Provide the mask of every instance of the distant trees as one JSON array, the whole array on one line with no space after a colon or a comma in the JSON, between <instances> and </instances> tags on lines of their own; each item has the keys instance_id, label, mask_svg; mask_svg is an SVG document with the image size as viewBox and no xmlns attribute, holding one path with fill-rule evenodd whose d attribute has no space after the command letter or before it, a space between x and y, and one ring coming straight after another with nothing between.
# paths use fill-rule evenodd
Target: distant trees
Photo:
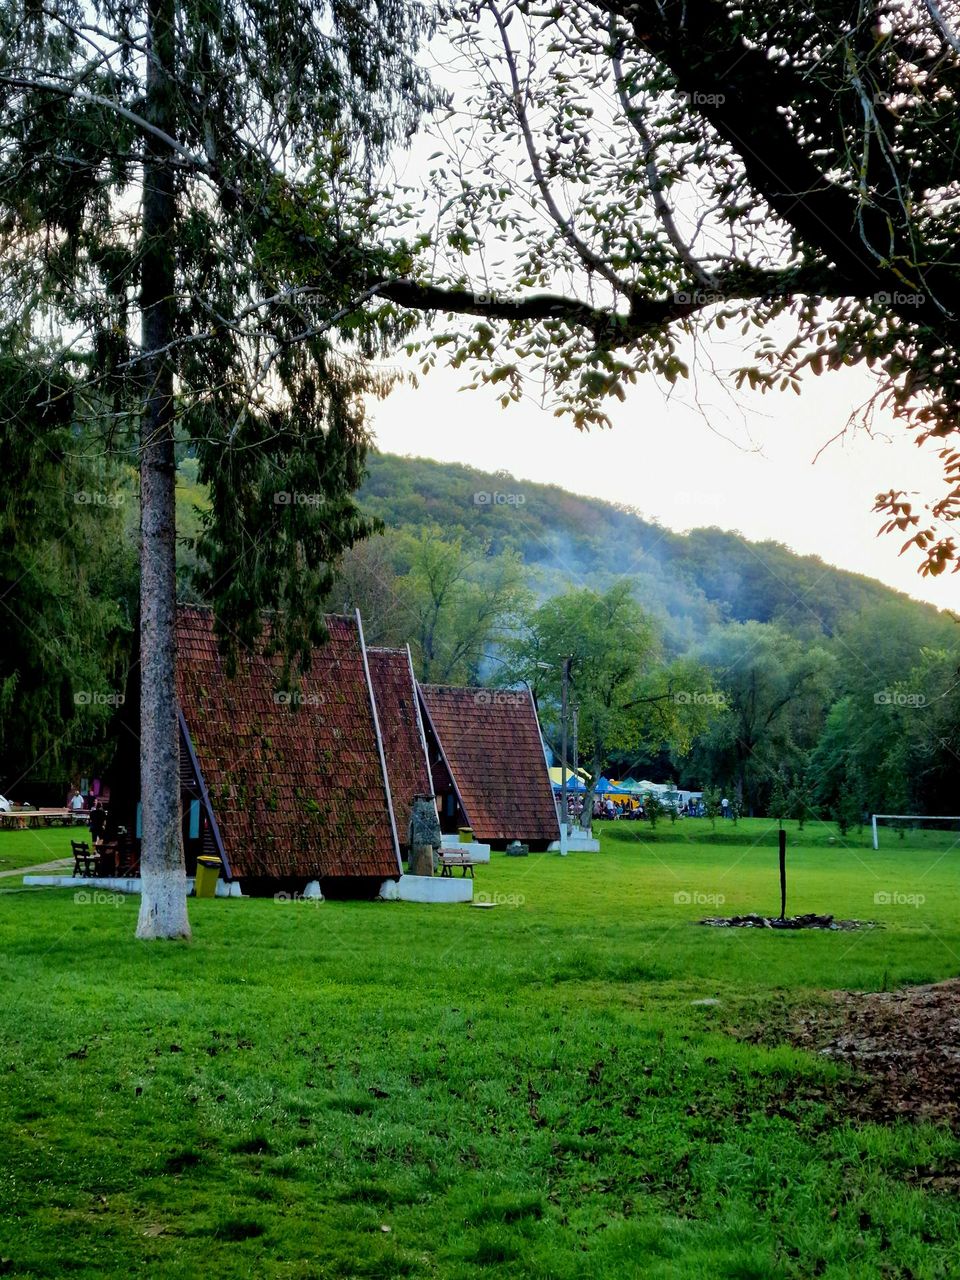
<instances>
[{"instance_id":1,"label":"distant trees","mask_svg":"<svg viewBox=\"0 0 960 1280\"><path fill-rule=\"evenodd\" d=\"M686 786L718 785L733 803L743 787L745 810L801 821L818 817L834 820L843 801L851 824L870 809L944 811L960 779L956 691L951 673L960 667L960 627L948 616L859 576L846 574L770 543L759 557L747 540L715 530L701 530L690 540L664 531L658 540L660 574L616 576L616 565L644 561L643 550L656 531L634 515L542 486L529 486L522 521L505 509L473 506L472 494L491 485L485 474L416 460L377 457L361 500L390 526L387 535L361 544L347 556L365 615L382 619L385 628L368 627L368 633L387 642L404 642L416 632L396 580L410 568L397 549L421 539L424 505L442 521L444 544L456 539L476 572L494 547L520 557L526 586L547 602L563 597L561 572L543 568L540 556L563 536L566 571L596 582L592 597L604 597L614 584L644 605L645 621L655 635L656 666L684 655L696 674L673 682L674 695L710 697L686 706L712 712L672 753L654 731L613 735L625 746L605 745L600 772L615 776L685 779ZM544 730L559 751L556 677L528 664L518 671L512 644L503 664L481 666L487 680L500 684L515 672L529 678L542 697ZM735 617L751 611L768 621L713 623L725 592ZM681 600L658 591L663 579L684 584ZM337 609L352 595L335 588L330 604ZM506 618L497 633L508 636L514 623ZM603 547L619 547L613 567ZM575 670L570 701L580 701Z\"/></svg>"},{"instance_id":2,"label":"distant trees","mask_svg":"<svg viewBox=\"0 0 960 1280\"><path fill-rule=\"evenodd\" d=\"M724 709L697 744L696 761L708 779L722 782L735 790L732 797L749 815L763 808L782 769L799 767L810 747L816 742L829 694L831 659L825 648L804 641L775 626L750 622L715 629L694 654L710 671Z\"/></svg>"},{"instance_id":3,"label":"distant trees","mask_svg":"<svg viewBox=\"0 0 960 1280\"><path fill-rule=\"evenodd\" d=\"M428 525L374 536L356 544L344 555L326 602L332 611L360 608L368 643L409 646L418 678L435 683L476 683L504 636L515 628L518 614L531 598L521 558L514 552L492 554L485 542L475 539L466 541L453 530Z\"/></svg>"},{"instance_id":4,"label":"distant trees","mask_svg":"<svg viewBox=\"0 0 960 1280\"><path fill-rule=\"evenodd\" d=\"M865 614L862 631L875 626L895 646L942 641L951 624L930 605L920 604L865 576L834 568L815 556L800 556L779 542L753 542L736 532L706 527L682 535L653 523L631 509L566 492L556 487L504 477L498 486L508 492L523 489L526 500L522 508L494 503L475 505L474 493L498 487L488 474L466 466L373 453L368 460L369 474L359 494L362 507L394 529L418 529L434 523L469 546L484 543L493 552L515 550L535 575L537 588L546 596L564 590L574 581L604 590L620 577L630 577L637 597L664 628L664 644L673 652L683 652L702 637L712 623L753 620L780 623L789 633L804 628L828 637L840 632L856 634L858 615Z\"/></svg>"},{"instance_id":5,"label":"distant trees","mask_svg":"<svg viewBox=\"0 0 960 1280\"><path fill-rule=\"evenodd\" d=\"M742 693L753 683L752 713L770 712L771 681L809 674L756 739L756 726L739 737L753 746L738 763L736 718L715 704L702 732L672 751L662 740L625 735L626 747L608 747L601 770L608 775L684 779L687 786L719 785L736 802L738 770L742 762L753 811L803 822L816 816L834 821L845 798L850 823L858 821L852 796L864 811L945 811L960 780L960 719L953 673L960 667L960 628L950 617L865 579L766 543L760 561L748 541L718 530L701 530L689 539L653 527L627 512L543 486L529 486L522 521L504 508L474 505L473 492L491 486L485 473L423 461L376 456L360 502L388 525L386 533L362 541L346 553L326 604L331 610L360 607L371 643L403 644L417 637L417 598L422 619L428 597L423 591L426 562L412 577L413 549L420 546L442 566L458 542L452 561L464 571L457 589L468 588L474 575L494 571L498 554L506 553L528 589L540 598L554 594L563 577L538 559L563 536L567 575L592 576L601 596L618 580L602 548L616 540L619 562L644 562L642 547L656 536L663 558L660 575L628 575L629 591L656 610L662 660L686 653L697 675L674 686L678 693L706 691L714 704L726 701L723 679ZM515 634L515 600L495 623L485 642L465 646L474 655L448 678L504 683L511 674L513 656L499 650L503 639ZM753 612L776 623L727 623L709 631L719 603L701 593L729 593L731 613ZM556 749L555 698L544 690L544 727ZM657 592L664 577L685 587L676 597ZM424 522L424 506L441 521L442 533ZM914 706L908 692L922 692L925 710ZM446 610L440 634L457 613ZM746 571L762 561L770 573Z\"/></svg>"},{"instance_id":6,"label":"distant trees","mask_svg":"<svg viewBox=\"0 0 960 1280\"><path fill-rule=\"evenodd\" d=\"M396 581L399 616L406 620L415 666L420 678L430 683L466 683L478 680L485 655L499 640L529 597L520 558L510 553L489 557L483 547L467 550L459 538L445 538L439 528L428 528L418 535L408 535L401 539L398 550L402 570Z\"/></svg>"},{"instance_id":7,"label":"distant trees","mask_svg":"<svg viewBox=\"0 0 960 1280\"><path fill-rule=\"evenodd\" d=\"M953 649L922 649L898 679L876 689L877 679L857 680L858 688L839 698L829 710L822 732L809 760L813 803L824 813L841 816L847 823L862 812L951 813L960 784L960 643Z\"/></svg>"},{"instance_id":8,"label":"distant trees","mask_svg":"<svg viewBox=\"0 0 960 1280\"><path fill-rule=\"evenodd\" d=\"M710 700L691 696L692 692L708 692L703 671L683 660L664 662L658 629L633 598L630 582L624 581L601 593L584 588L554 597L525 615L519 636L507 644L508 677L528 683L541 709L541 721L555 754L560 754L560 714L564 663L569 659L569 696L578 706L579 762L589 779L585 803L588 814L594 789L612 750L637 750L666 744L685 752L710 719Z\"/></svg>"}]
</instances>

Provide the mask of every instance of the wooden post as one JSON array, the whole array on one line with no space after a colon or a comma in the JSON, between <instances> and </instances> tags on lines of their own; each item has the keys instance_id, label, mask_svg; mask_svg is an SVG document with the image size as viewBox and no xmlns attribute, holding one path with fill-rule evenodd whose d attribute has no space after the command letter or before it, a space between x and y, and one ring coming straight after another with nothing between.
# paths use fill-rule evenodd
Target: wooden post
<instances>
[{"instance_id":1,"label":"wooden post","mask_svg":"<svg viewBox=\"0 0 960 1280\"><path fill-rule=\"evenodd\" d=\"M785 920L786 898L786 831L782 829L778 831L779 855L779 865L781 900L781 907L780 920Z\"/></svg>"},{"instance_id":2,"label":"wooden post","mask_svg":"<svg viewBox=\"0 0 960 1280\"><path fill-rule=\"evenodd\" d=\"M432 845L426 844L421 844L411 847L409 862L410 874L417 876L434 876L434 849Z\"/></svg>"}]
</instances>

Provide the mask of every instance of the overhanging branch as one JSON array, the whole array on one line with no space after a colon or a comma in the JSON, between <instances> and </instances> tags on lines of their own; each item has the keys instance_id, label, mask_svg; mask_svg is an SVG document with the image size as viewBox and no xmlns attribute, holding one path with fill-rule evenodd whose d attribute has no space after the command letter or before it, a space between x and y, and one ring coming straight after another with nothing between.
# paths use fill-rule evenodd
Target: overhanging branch
<instances>
[{"instance_id":1,"label":"overhanging branch","mask_svg":"<svg viewBox=\"0 0 960 1280\"><path fill-rule=\"evenodd\" d=\"M820 271L739 271L734 279L715 280L712 289L705 290L694 284L662 299L633 295L629 312L596 306L563 294L542 292L520 297L511 297L454 286L445 287L408 279L386 281L375 287L373 294L413 310L471 316L515 323L557 321L590 331L598 343L610 347L624 346L645 336L660 332L676 322L723 303L784 299L796 296L835 299L859 297L857 291L840 275L827 269Z\"/></svg>"}]
</instances>

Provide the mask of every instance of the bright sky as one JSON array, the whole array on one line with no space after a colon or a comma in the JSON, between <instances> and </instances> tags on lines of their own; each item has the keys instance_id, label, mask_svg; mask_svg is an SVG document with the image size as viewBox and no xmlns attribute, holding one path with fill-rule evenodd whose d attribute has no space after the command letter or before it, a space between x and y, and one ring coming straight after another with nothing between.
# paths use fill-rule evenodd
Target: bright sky
<instances>
[{"instance_id":1,"label":"bright sky","mask_svg":"<svg viewBox=\"0 0 960 1280\"><path fill-rule=\"evenodd\" d=\"M876 536L881 522L871 509L875 495L892 487L917 490L927 497L939 494L943 479L933 449L918 449L904 428L894 423L872 439L862 432L831 444L815 463L814 456L844 425L851 410L865 400L871 384L856 371L807 378L801 397L789 392L775 396L744 393L734 402L709 372L699 376L699 409L692 384L677 388L669 401L656 381L641 381L611 413L614 430L584 435L532 402L501 409L495 389L457 390L472 379L464 372L437 368L414 388L404 385L371 408L377 442L383 451L465 463L487 470L507 470L517 478L559 484L573 492L628 504L677 532L706 524L737 530L750 539L774 539L840 567L867 574L916 597L960 611L960 574L948 574L937 579L919 577L915 553L897 556L902 540L895 535Z\"/></svg>"}]
</instances>

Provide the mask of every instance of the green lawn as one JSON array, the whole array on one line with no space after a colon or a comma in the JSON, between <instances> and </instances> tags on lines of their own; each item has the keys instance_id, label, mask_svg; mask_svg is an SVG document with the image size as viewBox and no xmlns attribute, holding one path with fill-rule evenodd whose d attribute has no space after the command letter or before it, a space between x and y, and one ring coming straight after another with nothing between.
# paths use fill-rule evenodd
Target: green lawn
<instances>
[{"instance_id":1,"label":"green lawn","mask_svg":"<svg viewBox=\"0 0 960 1280\"><path fill-rule=\"evenodd\" d=\"M78 826L70 828L30 828L23 830L0 829L0 872L17 869L21 867L41 864L60 858L71 856L70 839L89 841L89 832Z\"/></svg>"},{"instance_id":2,"label":"green lawn","mask_svg":"<svg viewBox=\"0 0 960 1280\"><path fill-rule=\"evenodd\" d=\"M779 909L775 830L760 821L726 825L691 821L650 831L623 822L604 829L602 854L495 859L477 872L477 892L501 898L496 910L402 904L221 900L192 902L193 943L137 945L132 938L137 900L76 904L70 891L27 891L0 880L0 1276L323 1277L697 1277L957 1277L960 1203L910 1185L911 1170L957 1164L960 1142L944 1127L848 1124L834 1090L840 1069L810 1054L741 1042L732 1036L836 986L876 989L960 973L959 850L945 834L913 841L890 837L879 853L818 826L791 836L789 909L881 921L885 929L861 933L779 934L697 928L700 915ZM71 833L43 832L52 845Z\"/></svg>"}]
</instances>

